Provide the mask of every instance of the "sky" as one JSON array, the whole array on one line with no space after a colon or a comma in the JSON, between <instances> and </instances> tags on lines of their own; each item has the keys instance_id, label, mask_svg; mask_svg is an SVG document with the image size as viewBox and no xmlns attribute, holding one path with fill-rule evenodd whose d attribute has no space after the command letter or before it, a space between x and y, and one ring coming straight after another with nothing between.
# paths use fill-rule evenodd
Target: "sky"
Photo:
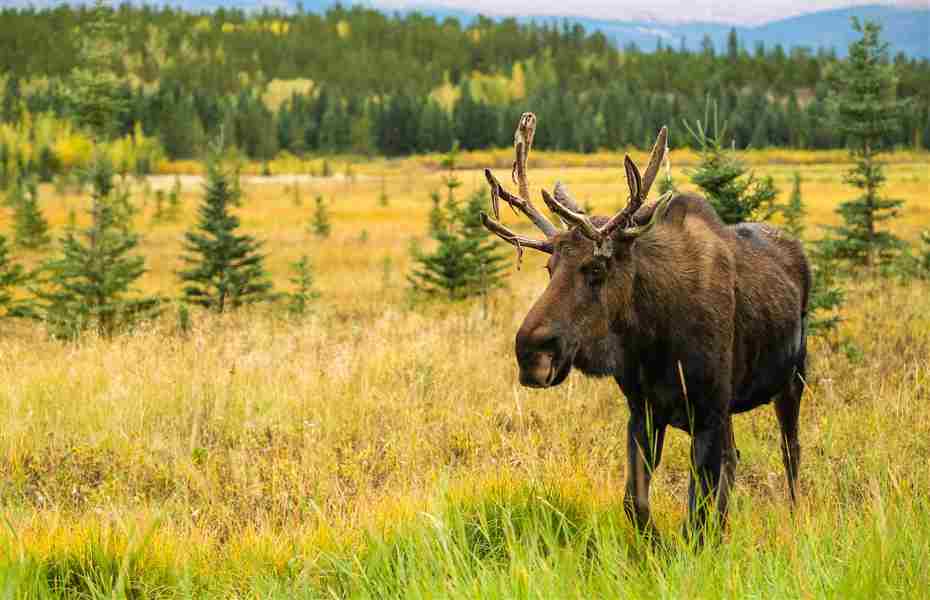
<instances>
[{"instance_id":1,"label":"sky","mask_svg":"<svg viewBox=\"0 0 930 600\"><path fill-rule=\"evenodd\" d=\"M866 4L883 4L905 7L930 8L930 0L570 0L537 0L533 3L522 0L374 0L377 5L400 8L426 5L465 9L490 15L516 15L520 16L541 15L574 16L618 20L650 20L669 23L692 21L703 21L753 25L816 11Z\"/></svg>"}]
</instances>

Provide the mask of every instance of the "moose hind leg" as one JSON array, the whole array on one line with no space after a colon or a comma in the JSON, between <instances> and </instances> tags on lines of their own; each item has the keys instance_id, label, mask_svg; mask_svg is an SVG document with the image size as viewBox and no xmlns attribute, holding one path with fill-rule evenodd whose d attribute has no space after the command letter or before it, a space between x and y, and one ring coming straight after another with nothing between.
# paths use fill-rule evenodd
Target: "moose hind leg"
<instances>
[{"instance_id":1,"label":"moose hind leg","mask_svg":"<svg viewBox=\"0 0 930 600\"><path fill-rule=\"evenodd\" d=\"M787 480L790 499L793 505L797 502L798 475L800 459L800 446L798 436L798 425L800 405L804 385L803 380L803 369L798 369L784 389L775 399L775 411L778 419L781 432L781 447L784 466Z\"/></svg>"}]
</instances>

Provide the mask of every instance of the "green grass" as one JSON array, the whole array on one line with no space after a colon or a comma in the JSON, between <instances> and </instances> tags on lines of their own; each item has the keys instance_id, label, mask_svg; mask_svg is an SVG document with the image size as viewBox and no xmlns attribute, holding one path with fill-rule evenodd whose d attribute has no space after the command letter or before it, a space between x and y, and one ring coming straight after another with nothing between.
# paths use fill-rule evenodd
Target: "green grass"
<instances>
[{"instance_id":1,"label":"green grass","mask_svg":"<svg viewBox=\"0 0 930 600\"><path fill-rule=\"evenodd\" d=\"M930 587L930 500L881 475L871 480L869 497L827 513L776 511L761 521L743 518L753 512L749 506L736 507L731 530L723 542L698 547L670 534L658 546L636 536L627 525L620 503L596 507L541 483L498 489L465 499L444 495L414 519L377 534L369 531L354 545L307 557L296 551L283 565L258 553L245 574L230 560L211 565L167 565L147 560L146 540L89 539L82 547L38 558L21 555L11 546L0 570L0 591L8 598L208 597L303 598L683 598L923 598Z\"/></svg>"}]
</instances>

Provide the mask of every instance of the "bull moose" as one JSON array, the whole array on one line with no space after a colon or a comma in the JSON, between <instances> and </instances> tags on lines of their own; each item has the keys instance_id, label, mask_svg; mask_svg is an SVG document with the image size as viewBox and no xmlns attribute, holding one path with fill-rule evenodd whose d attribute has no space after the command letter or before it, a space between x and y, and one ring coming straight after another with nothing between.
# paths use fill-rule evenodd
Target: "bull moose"
<instances>
[{"instance_id":1,"label":"bull moose","mask_svg":"<svg viewBox=\"0 0 930 600\"><path fill-rule=\"evenodd\" d=\"M701 536L713 508L723 525L737 460L731 416L773 401L781 432L781 446L791 502L796 502L799 461L798 421L806 361L806 315L812 278L802 245L761 222L725 226L707 201L698 195L669 193L646 205L645 201L667 151L667 128L661 130L643 175L627 155L624 162L630 195L627 206L610 219L586 215L562 184L556 184L552 194L542 190L543 201L568 228L558 228L531 203L525 167L537 123L534 113L523 113L516 132L513 178L519 187L519 197L505 190L489 169L484 172L490 186L493 217L482 212L483 226L518 248L518 262L524 247L548 253L549 285L529 311L516 335L515 348L521 385L543 389L561 384L574 366L587 376L613 377L627 399L630 413L627 434L628 468L624 507L636 527L645 533L654 533L648 500L651 475L660 463L666 427L671 426L691 433L691 472L687 531ZM500 200L526 215L546 236L542 240L517 234L500 223Z\"/></svg>"}]
</instances>

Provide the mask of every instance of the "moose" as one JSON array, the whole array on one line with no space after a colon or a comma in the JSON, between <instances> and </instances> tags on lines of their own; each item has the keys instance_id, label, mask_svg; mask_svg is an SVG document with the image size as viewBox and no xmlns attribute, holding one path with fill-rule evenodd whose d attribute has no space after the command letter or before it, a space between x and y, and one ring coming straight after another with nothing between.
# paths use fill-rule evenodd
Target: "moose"
<instances>
[{"instance_id":1,"label":"moose","mask_svg":"<svg viewBox=\"0 0 930 600\"><path fill-rule=\"evenodd\" d=\"M667 153L667 129L662 127L643 174L627 155L624 164L629 191L628 205L611 218L587 215L564 185L556 184L552 193L542 190L543 201L567 228L558 228L530 202L526 165L537 123L534 113L523 113L516 130L513 181L519 185L519 196L512 195L486 168L493 216L480 214L484 227L516 247L518 264L524 247L547 253L548 286L530 310L516 334L515 349L521 385L544 389L562 383L574 367L589 377L613 377L628 402L626 512L636 528L648 536L656 533L649 509L650 480L661 459L666 427L678 428L692 435L688 517L684 531L701 539L711 516L723 527L738 457L731 416L772 402L780 426L782 454L791 502L796 504L800 453L798 426L800 401L805 383L806 319L812 276L801 244L763 223L724 225L706 199L691 193L668 193L647 204L649 190ZM545 240L517 234L502 224L498 205L502 200L531 220L545 234Z\"/></svg>"}]
</instances>

